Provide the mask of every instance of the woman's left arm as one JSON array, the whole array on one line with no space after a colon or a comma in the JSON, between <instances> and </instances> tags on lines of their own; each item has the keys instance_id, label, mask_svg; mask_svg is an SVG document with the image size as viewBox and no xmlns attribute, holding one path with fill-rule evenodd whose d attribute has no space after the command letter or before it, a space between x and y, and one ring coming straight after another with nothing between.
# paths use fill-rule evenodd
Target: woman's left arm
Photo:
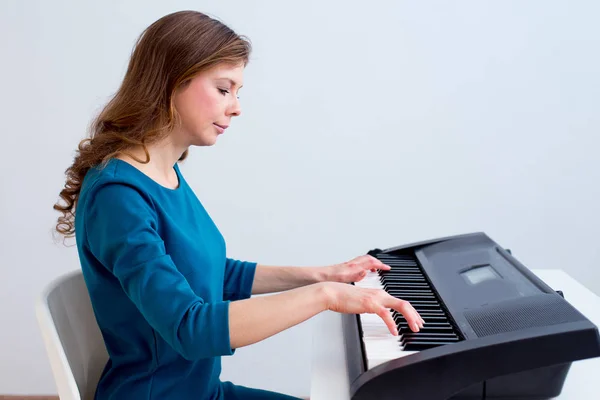
<instances>
[{"instance_id":1,"label":"woman's left arm","mask_svg":"<svg viewBox=\"0 0 600 400\"><path fill-rule=\"evenodd\" d=\"M387 270L391 268L370 255L363 255L346 262L327 266L313 267L269 266L259 264L257 265L252 286L252 294L261 294L284 291L320 282L329 281L347 283L360 281L365 277L368 271Z\"/></svg>"}]
</instances>

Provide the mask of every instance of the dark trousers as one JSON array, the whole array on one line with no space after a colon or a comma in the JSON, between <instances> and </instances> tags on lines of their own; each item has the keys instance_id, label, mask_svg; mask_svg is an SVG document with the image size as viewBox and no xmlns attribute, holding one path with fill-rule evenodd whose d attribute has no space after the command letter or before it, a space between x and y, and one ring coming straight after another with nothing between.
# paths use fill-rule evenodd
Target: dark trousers
<instances>
[{"instance_id":1,"label":"dark trousers","mask_svg":"<svg viewBox=\"0 0 600 400\"><path fill-rule=\"evenodd\" d=\"M222 382L222 388L225 400L300 400L299 398L279 393L236 385L230 382Z\"/></svg>"}]
</instances>

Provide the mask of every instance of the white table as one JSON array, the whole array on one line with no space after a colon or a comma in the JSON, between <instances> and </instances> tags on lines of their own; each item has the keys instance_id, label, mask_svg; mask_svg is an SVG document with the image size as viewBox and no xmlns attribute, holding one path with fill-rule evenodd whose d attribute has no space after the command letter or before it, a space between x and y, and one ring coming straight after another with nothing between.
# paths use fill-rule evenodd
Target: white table
<instances>
[{"instance_id":1,"label":"white table","mask_svg":"<svg viewBox=\"0 0 600 400\"><path fill-rule=\"evenodd\" d=\"M349 383L346 371L346 357L344 344L341 317L340 313L326 312L314 317L313 326L314 331L312 352L311 389L310 400L349 400ZM537 276L554 289L563 291L565 298L577 309L595 324L600 327L600 298L584 286L575 280L562 270L537 270L532 270ZM575 400L596 399L600 398L600 358L577 361L573 363L566 380L561 394L558 398L562 400Z\"/></svg>"}]
</instances>

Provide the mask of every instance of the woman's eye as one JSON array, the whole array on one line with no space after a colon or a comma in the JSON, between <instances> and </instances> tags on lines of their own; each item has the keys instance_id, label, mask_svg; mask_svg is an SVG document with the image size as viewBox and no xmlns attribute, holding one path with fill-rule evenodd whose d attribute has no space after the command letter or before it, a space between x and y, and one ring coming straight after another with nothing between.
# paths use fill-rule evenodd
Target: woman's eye
<instances>
[{"instance_id":1,"label":"woman's eye","mask_svg":"<svg viewBox=\"0 0 600 400\"><path fill-rule=\"evenodd\" d=\"M221 94L225 95L229 93L229 91L224 89L220 89L218 90L222 93Z\"/></svg>"}]
</instances>

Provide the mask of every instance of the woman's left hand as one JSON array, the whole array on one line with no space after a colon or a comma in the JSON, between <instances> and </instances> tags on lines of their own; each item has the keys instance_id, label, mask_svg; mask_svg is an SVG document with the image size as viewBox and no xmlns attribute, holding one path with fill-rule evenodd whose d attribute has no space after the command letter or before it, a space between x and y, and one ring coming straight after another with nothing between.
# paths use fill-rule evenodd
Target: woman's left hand
<instances>
[{"instance_id":1,"label":"woman's left hand","mask_svg":"<svg viewBox=\"0 0 600 400\"><path fill-rule=\"evenodd\" d=\"M343 263L324 267L326 270L325 276L327 281L347 283L357 282L363 279L369 271L374 272L378 270L382 270L386 271L392 268L373 257L368 255L363 255Z\"/></svg>"}]
</instances>

